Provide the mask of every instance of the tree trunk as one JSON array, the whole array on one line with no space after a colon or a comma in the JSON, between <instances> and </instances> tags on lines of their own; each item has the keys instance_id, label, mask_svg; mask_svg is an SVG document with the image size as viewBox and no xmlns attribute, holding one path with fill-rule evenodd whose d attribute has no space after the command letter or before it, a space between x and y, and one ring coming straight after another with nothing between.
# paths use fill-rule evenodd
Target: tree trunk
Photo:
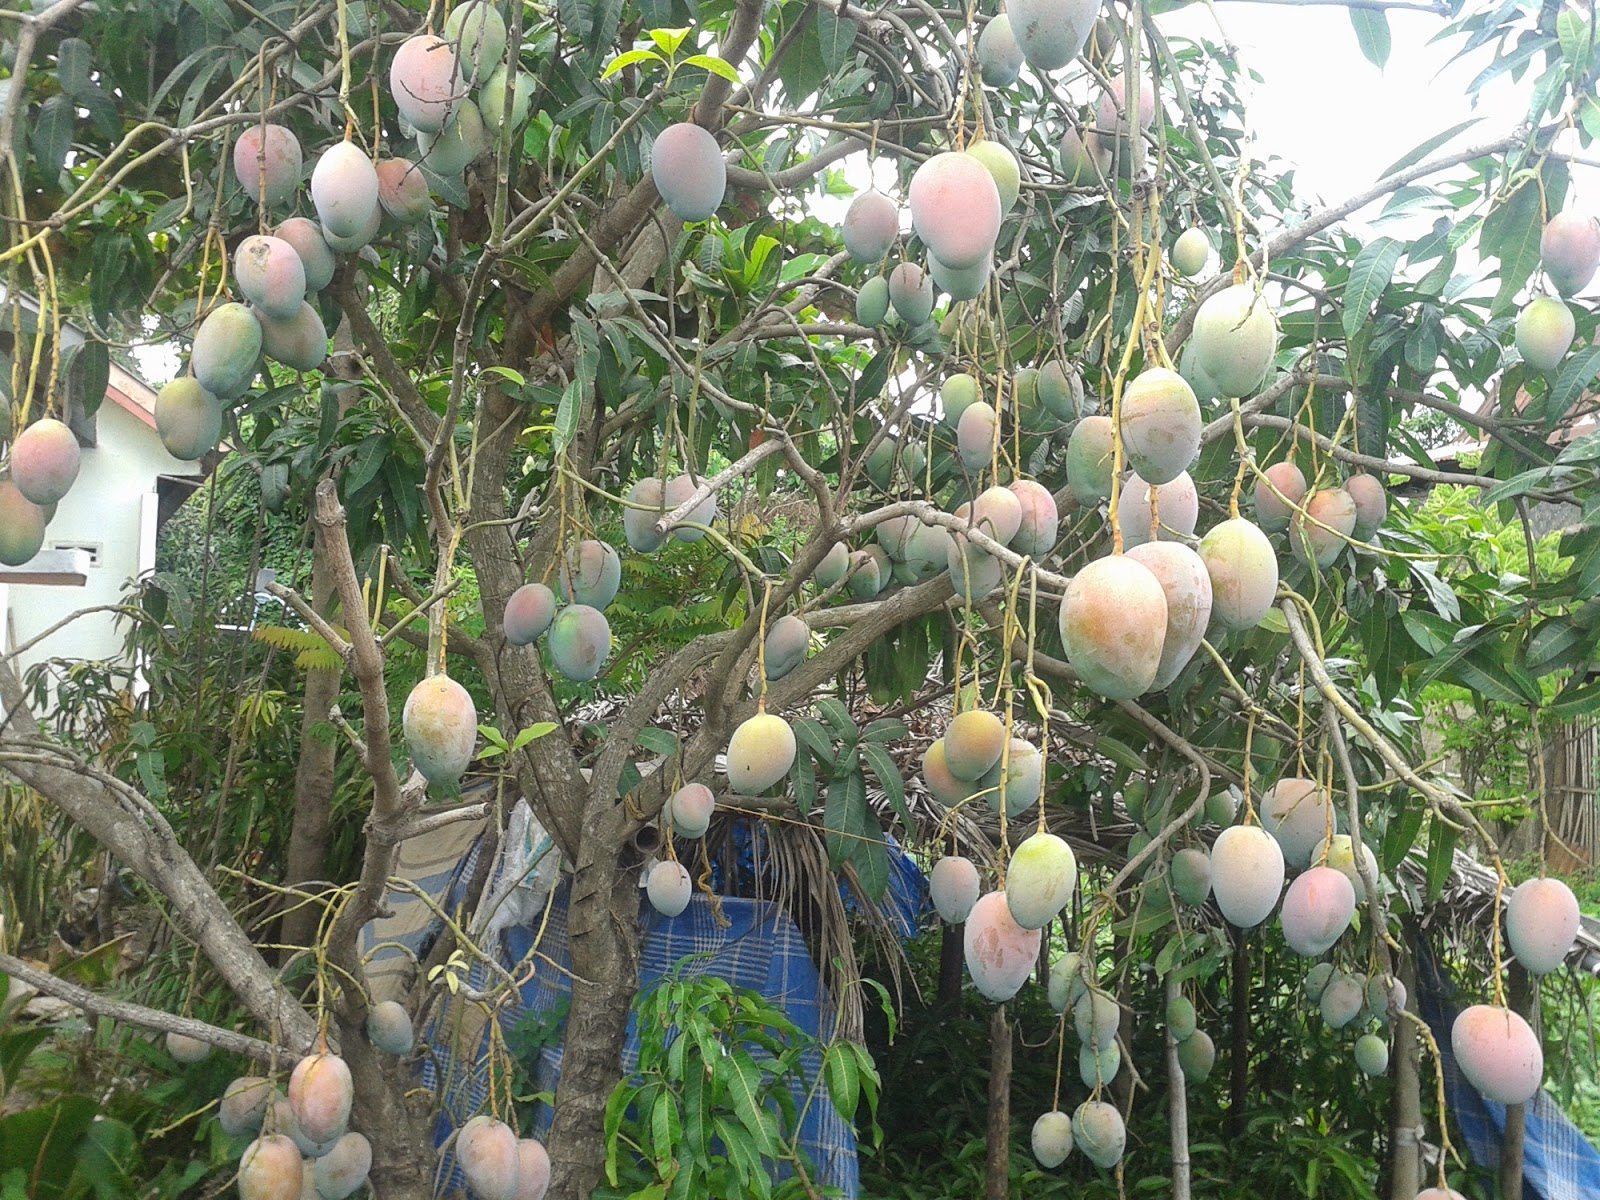
<instances>
[{"instance_id":1,"label":"tree trunk","mask_svg":"<svg viewBox=\"0 0 1600 1200\"><path fill-rule=\"evenodd\" d=\"M369 1176L371 1194L379 1200L432 1200L438 1163L432 1135L434 1123L430 1095L419 1091L411 1104L405 1096L415 1082L410 1065L379 1052L366 1039L364 1031L345 1027L340 1052L351 1069L354 1088L354 1125L369 1136L374 1150Z\"/></svg>"},{"instance_id":2,"label":"tree trunk","mask_svg":"<svg viewBox=\"0 0 1600 1200\"><path fill-rule=\"evenodd\" d=\"M635 872L621 869L612 846L596 847L591 828L585 828L584 860L573 874L568 911L573 996L567 1020L561 1073L556 1095L549 1146L553 1176L547 1200L586 1200L602 1179L606 1150L603 1135L605 1109L612 1090L622 1075L622 1056L630 1007L638 986L639 956L639 891Z\"/></svg>"},{"instance_id":3,"label":"tree trunk","mask_svg":"<svg viewBox=\"0 0 1600 1200\"><path fill-rule=\"evenodd\" d=\"M290 887L325 879L334 781L336 743L328 719L339 692L342 670L315 668L306 673L294 796L294 808L287 853L285 881ZM293 949L312 945L324 911L319 905L291 900L283 917L279 938L281 962L294 953ZM310 602L318 613L328 617L332 611L333 583L320 538L315 540Z\"/></svg>"},{"instance_id":4,"label":"tree trunk","mask_svg":"<svg viewBox=\"0 0 1600 1200\"><path fill-rule=\"evenodd\" d=\"M1403 1018L1395 1023L1391 1077L1393 1081L1390 1122L1391 1146L1389 1200L1413 1200L1423 1185L1423 1168L1420 1140L1423 1121L1420 1085L1420 1041L1412 1020ZM1410 949L1394 963L1397 976L1406 989L1406 1011L1417 1014L1417 980Z\"/></svg>"},{"instance_id":5,"label":"tree trunk","mask_svg":"<svg viewBox=\"0 0 1600 1200\"><path fill-rule=\"evenodd\" d=\"M1010 1098L1012 1071L1012 1035L1006 1016L1005 1004L1000 1004L994 1009L990 1026L990 1061L986 1175L986 1200L1009 1200L1010 1114Z\"/></svg>"},{"instance_id":6,"label":"tree trunk","mask_svg":"<svg viewBox=\"0 0 1600 1200\"><path fill-rule=\"evenodd\" d=\"M1230 1103L1228 1126L1231 1138L1243 1136L1249 1078L1249 1033L1250 963L1249 944L1245 932L1236 930L1231 982Z\"/></svg>"}]
</instances>

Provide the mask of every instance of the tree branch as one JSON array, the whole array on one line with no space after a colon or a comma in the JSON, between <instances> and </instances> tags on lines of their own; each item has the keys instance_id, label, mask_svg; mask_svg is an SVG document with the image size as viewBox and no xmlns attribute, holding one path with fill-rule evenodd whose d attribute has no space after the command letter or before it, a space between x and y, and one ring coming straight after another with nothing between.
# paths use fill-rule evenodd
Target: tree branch
<instances>
[{"instance_id":1,"label":"tree branch","mask_svg":"<svg viewBox=\"0 0 1600 1200\"><path fill-rule=\"evenodd\" d=\"M760 444L712 478L702 477L698 486L689 498L671 511L666 513L655 523L654 530L658 535L670 533L679 523L683 522L696 507L735 480L751 472L761 462L784 448L781 442L773 440Z\"/></svg>"},{"instance_id":2,"label":"tree branch","mask_svg":"<svg viewBox=\"0 0 1600 1200\"><path fill-rule=\"evenodd\" d=\"M21 981L41 993L64 1001L83 1011L142 1028L190 1037L225 1051L241 1055L260 1063L281 1068L293 1065L300 1056L287 1048L187 1017L178 1016L129 1002L104 997L88 989L59 978L10 955L0 953L0 973Z\"/></svg>"},{"instance_id":3,"label":"tree branch","mask_svg":"<svg viewBox=\"0 0 1600 1200\"><path fill-rule=\"evenodd\" d=\"M1498 485L1504 481L1490 477L1454 472L1448 472L1358 453L1307 427L1285 418L1259 413L1242 416L1245 427L1265 427L1287 432L1295 431L1302 437L1313 441L1326 453L1344 462L1361 467L1378 474L1386 473L1399 474L1434 484L1448 484L1486 489ZM1565 498L1565 492L1531 488L1526 494L1536 499L1559 501Z\"/></svg>"},{"instance_id":4,"label":"tree branch","mask_svg":"<svg viewBox=\"0 0 1600 1200\"><path fill-rule=\"evenodd\" d=\"M1291 248L1304 242L1381 197L1427 175L1483 157L1501 153L1525 142L1526 132L1517 132L1428 160L1388 176L1372 186L1341 201L1314 211L1298 224L1281 230L1251 256L1250 261L1258 270L1265 255L1275 261ZM1195 314L1203 302L1232 283L1231 274L1223 271L1201 288L1188 308L1173 322L1164 339L1168 353L1175 356L1192 329Z\"/></svg>"}]
</instances>

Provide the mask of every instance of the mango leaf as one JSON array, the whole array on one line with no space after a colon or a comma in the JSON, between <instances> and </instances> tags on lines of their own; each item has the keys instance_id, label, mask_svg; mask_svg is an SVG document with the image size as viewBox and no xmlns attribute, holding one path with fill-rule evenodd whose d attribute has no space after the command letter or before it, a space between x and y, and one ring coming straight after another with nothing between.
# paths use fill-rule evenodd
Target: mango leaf
<instances>
[{"instance_id":1,"label":"mango leaf","mask_svg":"<svg viewBox=\"0 0 1600 1200\"><path fill-rule=\"evenodd\" d=\"M791 721L791 727L800 745L819 761L825 764L831 764L834 757L834 747L831 738L818 722L810 718L798 717Z\"/></svg>"},{"instance_id":2,"label":"mango leaf","mask_svg":"<svg viewBox=\"0 0 1600 1200\"><path fill-rule=\"evenodd\" d=\"M858 29L858 23L850 18L840 16L833 9L818 5L815 11L817 34L823 63L830 74L836 73L849 61Z\"/></svg>"},{"instance_id":3,"label":"mango leaf","mask_svg":"<svg viewBox=\"0 0 1600 1200\"><path fill-rule=\"evenodd\" d=\"M846 706L835 697L821 696L814 701L815 706L836 737L847 743L853 743L858 736L857 727Z\"/></svg>"},{"instance_id":4,"label":"mango leaf","mask_svg":"<svg viewBox=\"0 0 1600 1200\"><path fill-rule=\"evenodd\" d=\"M78 97L88 90L91 82L92 54L89 43L79 38L68 38L61 42L57 50L57 79L62 92L71 97Z\"/></svg>"},{"instance_id":5,"label":"mango leaf","mask_svg":"<svg viewBox=\"0 0 1600 1200\"><path fill-rule=\"evenodd\" d=\"M1567 617L1555 617L1542 622L1534 631L1526 651L1526 669L1537 678L1560 669L1572 667L1583 658L1589 648L1591 637L1586 631L1579 628Z\"/></svg>"},{"instance_id":6,"label":"mango leaf","mask_svg":"<svg viewBox=\"0 0 1600 1200\"><path fill-rule=\"evenodd\" d=\"M618 72L641 62L658 62L666 67L666 60L653 50L630 50L625 54L619 54L607 64L600 74L600 78L610 78Z\"/></svg>"},{"instance_id":7,"label":"mango leaf","mask_svg":"<svg viewBox=\"0 0 1600 1200\"><path fill-rule=\"evenodd\" d=\"M1431 826L1426 869L1426 895L1429 903L1435 903L1439 899L1453 863L1453 853L1460 836L1459 831L1437 820Z\"/></svg>"},{"instance_id":8,"label":"mango leaf","mask_svg":"<svg viewBox=\"0 0 1600 1200\"><path fill-rule=\"evenodd\" d=\"M864 741L861 745L862 756L887 793L888 799L908 831L915 828L905 798L903 779L897 766L888 751L878 742Z\"/></svg>"},{"instance_id":9,"label":"mango leaf","mask_svg":"<svg viewBox=\"0 0 1600 1200\"><path fill-rule=\"evenodd\" d=\"M1147 768L1143 758L1131 747L1117 739L1102 735L1097 738L1096 749L1101 755L1129 771L1144 772Z\"/></svg>"},{"instance_id":10,"label":"mango leaf","mask_svg":"<svg viewBox=\"0 0 1600 1200\"><path fill-rule=\"evenodd\" d=\"M111 361L108 345L98 341L86 341L75 348L65 374L68 403L88 417L93 417L101 406L109 386Z\"/></svg>"},{"instance_id":11,"label":"mango leaf","mask_svg":"<svg viewBox=\"0 0 1600 1200\"><path fill-rule=\"evenodd\" d=\"M671 1168L674 1155L678 1152L682 1138L681 1116L676 1096L669 1090L663 1089L656 1099L651 1119L651 1135L652 1147L658 1167Z\"/></svg>"},{"instance_id":12,"label":"mango leaf","mask_svg":"<svg viewBox=\"0 0 1600 1200\"><path fill-rule=\"evenodd\" d=\"M856 395L863 400L874 398L880 394L886 382L895 357L893 348L880 351L871 359L861 373L856 385Z\"/></svg>"},{"instance_id":13,"label":"mango leaf","mask_svg":"<svg viewBox=\"0 0 1600 1200\"><path fill-rule=\"evenodd\" d=\"M1483 251L1497 255L1500 261L1500 285L1491 307L1491 316L1501 316L1510 313L1515 298L1537 267L1540 259L1539 245L1542 231L1539 187L1531 181L1522 186L1497 212L1504 212L1504 223L1492 230L1489 221L1485 223ZM1492 233L1499 233L1497 243L1491 248L1489 241Z\"/></svg>"},{"instance_id":14,"label":"mango leaf","mask_svg":"<svg viewBox=\"0 0 1600 1200\"><path fill-rule=\"evenodd\" d=\"M866 815L863 834L856 842L850 859L865 897L875 904L881 902L886 894L888 885L887 845L875 818L869 811Z\"/></svg>"},{"instance_id":15,"label":"mango leaf","mask_svg":"<svg viewBox=\"0 0 1600 1200\"><path fill-rule=\"evenodd\" d=\"M748 1051L737 1048L717 1062L717 1073L722 1079L741 1123L762 1155L773 1158L777 1153L777 1145L770 1126L772 1115L763 1105L760 1097L761 1071Z\"/></svg>"},{"instance_id":16,"label":"mango leaf","mask_svg":"<svg viewBox=\"0 0 1600 1200\"><path fill-rule=\"evenodd\" d=\"M863 728L861 735L863 741L883 743L891 743L908 737L910 732L905 722L896 718L877 718ZM1600 456L1599 450L1596 456Z\"/></svg>"},{"instance_id":17,"label":"mango leaf","mask_svg":"<svg viewBox=\"0 0 1600 1200\"><path fill-rule=\"evenodd\" d=\"M831 1101L838 1112L847 1122L853 1122L860 1098L860 1077L856 1057L848 1043L836 1042L827 1047L823 1057L823 1076Z\"/></svg>"},{"instance_id":18,"label":"mango leaf","mask_svg":"<svg viewBox=\"0 0 1600 1200\"><path fill-rule=\"evenodd\" d=\"M41 104L30 135L30 145L41 170L52 179L61 171L71 147L71 139L75 113L71 100L66 95L57 95L48 98Z\"/></svg>"},{"instance_id":19,"label":"mango leaf","mask_svg":"<svg viewBox=\"0 0 1600 1200\"><path fill-rule=\"evenodd\" d=\"M679 746L678 735L669 730L653 727L647 727L640 731L635 740L638 745L658 755L671 755L677 753Z\"/></svg>"},{"instance_id":20,"label":"mango leaf","mask_svg":"<svg viewBox=\"0 0 1600 1200\"><path fill-rule=\"evenodd\" d=\"M32 1200L51 1200L64 1195L72 1177L79 1147L98 1111L97 1105L88 1097L69 1095L41 1106L10 1114L0 1119L0 1175L18 1167L26 1174L28 1181L26 1195Z\"/></svg>"},{"instance_id":21,"label":"mango leaf","mask_svg":"<svg viewBox=\"0 0 1600 1200\"><path fill-rule=\"evenodd\" d=\"M1480 502L1486 507L1527 494L1531 491L1555 485L1575 474L1575 468L1568 466L1551 466L1535 468L1521 473L1500 483L1484 492Z\"/></svg>"},{"instance_id":22,"label":"mango leaf","mask_svg":"<svg viewBox=\"0 0 1600 1200\"><path fill-rule=\"evenodd\" d=\"M1600 372L1600 347L1590 347L1568 356L1546 399L1545 412L1547 428L1552 428L1567 416L1569 412Z\"/></svg>"},{"instance_id":23,"label":"mango leaf","mask_svg":"<svg viewBox=\"0 0 1600 1200\"><path fill-rule=\"evenodd\" d=\"M817 785L814 759L808 752L798 755L790 776L791 782L795 795L796 803L802 813L809 813L815 808L817 796Z\"/></svg>"},{"instance_id":24,"label":"mango leaf","mask_svg":"<svg viewBox=\"0 0 1600 1200\"><path fill-rule=\"evenodd\" d=\"M703 1158L708 1154L710 1139L709 1109L710 1105L708 1070L707 1065L697 1062L682 1073L684 1084L683 1130L690 1155ZM687 1043L689 1039L680 1039Z\"/></svg>"},{"instance_id":25,"label":"mango leaf","mask_svg":"<svg viewBox=\"0 0 1600 1200\"><path fill-rule=\"evenodd\" d=\"M1588 59L1593 33L1590 22L1573 9L1563 9L1558 15L1556 23L1557 35L1563 58L1576 69L1581 70Z\"/></svg>"},{"instance_id":26,"label":"mango leaf","mask_svg":"<svg viewBox=\"0 0 1600 1200\"><path fill-rule=\"evenodd\" d=\"M1380 179L1389 177L1423 160L1432 153L1472 126L1484 119L1478 116L1462 122L1425 140L1412 150L1384 169L1379 175Z\"/></svg>"},{"instance_id":27,"label":"mango leaf","mask_svg":"<svg viewBox=\"0 0 1600 1200\"><path fill-rule=\"evenodd\" d=\"M830 868L835 870L852 856L857 838L866 833L865 780L860 772L852 772L829 784L827 789L824 812L825 838Z\"/></svg>"},{"instance_id":28,"label":"mango leaf","mask_svg":"<svg viewBox=\"0 0 1600 1200\"><path fill-rule=\"evenodd\" d=\"M653 28L648 31L648 36L661 53L670 56L675 55L689 34L691 27L676 27L674 28Z\"/></svg>"},{"instance_id":29,"label":"mango leaf","mask_svg":"<svg viewBox=\"0 0 1600 1200\"><path fill-rule=\"evenodd\" d=\"M1362 54L1380 70L1384 68L1390 53L1392 40L1387 15L1383 10L1351 9L1350 16Z\"/></svg>"},{"instance_id":30,"label":"mango leaf","mask_svg":"<svg viewBox=\"0 0 1600 1200\"><path fill-rule=\"evenodd\" d=\"M1600 458L1600 432L1594 432L1576 439L1563 448L1556 460L1559 464L1575 464L1595 461Z\"/></svg>"},{"instance_id":31,"label":"mango leaf","mask_svg":"<svg viewBox=\"0 0 1600 1200\"><path fill-rule=\"evenodd\" d=\"M1379 858L1381 869L1386 873L1392 872L1408 854L1415 842L1427 812L1427 806L1418 798L1410 797L1403 808L1389 821L1380 850Z\"/></svg>"},{"instance_id":32,"label":"mango leaf","mask_svg":"<svg viewBox=\"0 0 1600 1200\"><path fill-rule=\"evenodd\" d=\"M738 83L740 78L736 69L723 59L712 55L698 54L684 59L681 65L699 68L734 83Z\"/></svg>"},{"instance_id":33,"label":"mango leaf","mask_svg":"<svg viewBox=\"0 0 1600 1200\"><path fill-rule=\"evenodd\" d=\"M483 373L496 375L509 381L519 388L526 387L526 378L519 372L509 367L497 365L486 368Z\"/></svg>"},{"instance_id":34,"label":"mango leaf","mask_svg":"<svg viewBox=\"0 0 1600 1200\"><path fill-rule=\"evenodd\" d=\"M1352 336L1369 318L1382 294L1392 281L1395 269L1404 250L1403 244L1389 237L1380 237L1363 247L1351 267L1349 278L1345 286L1343 302L1343 326L1347 336Z\"/></svg>"},{"instance_id":35,"label":"mango leaf","mask_svg":"<svg viewBox=\"0 0 1600 1200\"><path fill-rule=\"evenodd\" d=\"M1558 720L1568 721L1600 712L1600 682L1592 682L1560 692L1555 700L1548 706L1552 716Z\"/></svg>"}]
</instances>

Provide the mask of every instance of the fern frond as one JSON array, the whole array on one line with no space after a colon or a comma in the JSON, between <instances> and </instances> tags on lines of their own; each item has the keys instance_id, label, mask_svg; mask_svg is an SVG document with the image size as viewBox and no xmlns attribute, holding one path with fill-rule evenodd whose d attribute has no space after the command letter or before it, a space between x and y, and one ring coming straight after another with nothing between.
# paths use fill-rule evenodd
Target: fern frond
<instances>
[{"instance_id":1,"label":"fern frond","mask_svg":"<svg viewBox=\"0 0 1600 1200\"><path fill-rule=\"evenodd\" d=\"M251 633L252 637L276 649L296 652L295 667L305 671L320 669L334 670L342 666L342 660L325 639L313 631L274 625L257 626ZM347 637L347 630L334 625L335 632Z\"/></svg>"}]
</instances>

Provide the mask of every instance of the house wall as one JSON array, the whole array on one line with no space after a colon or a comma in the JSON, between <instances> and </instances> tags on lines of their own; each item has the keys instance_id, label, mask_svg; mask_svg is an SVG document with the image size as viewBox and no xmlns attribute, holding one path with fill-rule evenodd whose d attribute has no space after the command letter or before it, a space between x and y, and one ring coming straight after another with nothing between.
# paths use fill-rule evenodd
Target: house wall
<instances>
[{"instance_id":1,"label":"house wall","mask_svg":"<svg viewBox=\"0 0 1600 1200\"><path fill-rule=\"evenodd\" d=\"M68 545L97 547L98 562L89 569L87 585L80 588L0 583L0 612L6 617L0 640L8 648L23 644L69 614L90 606L120 603L131 580L154 567L158 475L199 475L199 464L177 460L167 453L153 427L108 398L98 413L98 446L83 449L80 475L71 492L62 500L46 534L46 549ZM124 638L114 613L94 613L79 618L18 657L14 665L21 671L48 658L120 660Z\"/></svg>"}]
</instances>

